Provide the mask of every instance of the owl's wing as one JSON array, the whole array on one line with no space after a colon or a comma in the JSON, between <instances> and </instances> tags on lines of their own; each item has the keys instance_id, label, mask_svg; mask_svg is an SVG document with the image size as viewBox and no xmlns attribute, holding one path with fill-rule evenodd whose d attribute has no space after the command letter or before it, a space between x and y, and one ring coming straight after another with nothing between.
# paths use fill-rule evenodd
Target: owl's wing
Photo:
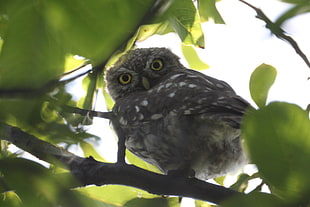
<instances>
[{"instance_id":1,"label":"owl's wing","mask_svg":"<svg viewBox=\"0 0 310 207\"><path fill-rule=\"evenodd\" d=\"M239 96L231 94L209 93L204 95L209 99L193 100L184 104L188 106L182 111L183 115L192 116L196 116L198 115L206 119L212 119L216 121L223 121L235 128L240 128L240 126L243 116L248 108L252 106L245 100Z\"/></svg>"},{"instance_id":2,"label":"owl's wing","mask_svg":"<svg viewBox=\"0 0 310 207\"><path fill-rule=\"evenodd\" d=\"M243 116L247 109L252 106L245 100L236 94L229 84L223 81L216 79L193 70L188 69L183 72L183 77L180 76L179 82L187 82L183 89L179 87L176 91L176 100L179 100L179 104L182 104L179 107L178 112L188 116L191 115L195 116L198 115L207 119L212 119L226 122L235 128L239 128ZM195 85L198 87L190 88Z\"/></svg>"}]
</instances>

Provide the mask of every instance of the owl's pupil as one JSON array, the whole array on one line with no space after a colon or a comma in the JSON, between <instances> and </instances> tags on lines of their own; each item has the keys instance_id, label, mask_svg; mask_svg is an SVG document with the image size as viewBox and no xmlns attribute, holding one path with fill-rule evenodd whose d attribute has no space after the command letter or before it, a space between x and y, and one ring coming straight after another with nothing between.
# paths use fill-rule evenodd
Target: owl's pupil
<instances>
[{"instance_id":1,"label":"owl's pupil","mask_svg":"<svg viewBox=\"0 0 310 207\"><path fill-rule=\"evenodd\" d=\"M154 68L158 68L162 65L158 62L154 62L153 65Z\"/></svg>"},{"instance_id":2,"label":"owl's pupil","mask_svg":"<svg viewBox=\"0 0 310 207\"><path fill-rule=\"evenodd\" d=\"M129 79L128 75L124 75L123 74L122 79L124 82L128 82L129 80Z\"/></svg>"}]
</instances>

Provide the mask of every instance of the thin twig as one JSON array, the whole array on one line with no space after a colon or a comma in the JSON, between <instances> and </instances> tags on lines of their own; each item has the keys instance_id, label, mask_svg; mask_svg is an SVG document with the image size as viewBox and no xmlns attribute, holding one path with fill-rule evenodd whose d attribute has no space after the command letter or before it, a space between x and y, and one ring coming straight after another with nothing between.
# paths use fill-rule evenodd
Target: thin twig
<instances>
[{"instance_id":1,"label":"thin twig","mask_svg":"<svg viewBox=\"0 0 310 207\"><path fill-rule=\"evenodd\" d=\"M114 116L112 112L104 112L89 110L83 109L76 107L64 105L63 104L62 108L65 112L72 113L74 113L82 115L82 116L95 117L109 119L111 120L113 117Z\"/></svg>"},{"instance_id":2,"label":"thin twig","mask_svg":"<svg viewBox=\"0 0 310 207\"><path fill-rule=\"evenodd\" d=\"M64 78L64 77L73 73L81 69L90 64L87 60L86 62L76 68L73 69L67 72L66 72L60 76L60 78Z\"/></svg>"},{"instance_id":3,"label":"thin twig","mask_svg":"<svg viewBox=\"0 0 310 207\"><path fill-rule=\"evenodd\" d=\"M266 23L266 28L268 28L274 35L280 39L284 40L290 44L294 49L296 53L300 56L310 69L310 63L307 57L302 51L295 40L291 37L285 34L286 32L278 25L274 23L266 16L262 10L248 3L243 0L238 0L255 10L257 14L256 17L256 18L260 19Z\"/></svg>"},{"instance_id":4,"label":"thin twig","mask_svg":"<svg viewBox=\"0 0 310 207\"><path fill-rule=\"evenodd\" d=\"M93 70L91 69L88 70L71 78L63 80L59 80L63 75L55 79L48 82L39 88L28 88L6 89L0 89L0 98L30 98L43 95L54 90L56 88L64 85L75 80L76 79L87 74Z\"/></svg>"}]
</instances>

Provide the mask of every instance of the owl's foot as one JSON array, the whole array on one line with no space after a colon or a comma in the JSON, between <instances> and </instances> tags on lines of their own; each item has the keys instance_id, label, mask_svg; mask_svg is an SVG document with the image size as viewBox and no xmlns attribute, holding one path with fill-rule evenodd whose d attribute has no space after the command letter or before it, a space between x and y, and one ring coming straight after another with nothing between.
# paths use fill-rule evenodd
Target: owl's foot
<instances>
[{"instance_id":1,"label":"owl's foot","mask_svg":"<svg viewBox=\"0 0 310 207\"><path fill-rule=\"evenodd\" d=\"M169 170L167 174L168 175L178 177L185 177L190 178L195 177L195 171L193 169L189 168L181 168L183 169Z\"/></svg>"}]
</instances>

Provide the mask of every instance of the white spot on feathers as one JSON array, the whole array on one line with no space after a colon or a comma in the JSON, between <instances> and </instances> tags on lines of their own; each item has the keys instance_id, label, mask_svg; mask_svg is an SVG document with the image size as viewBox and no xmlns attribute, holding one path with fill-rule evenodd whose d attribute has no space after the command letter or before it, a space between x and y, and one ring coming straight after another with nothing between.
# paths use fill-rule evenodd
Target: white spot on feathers
<instances>
[{"instance_id":1,"label":"white spot on feathers","mask_svg":"<svg viewBox=\"0 0 310 207\"><path fill-rule=\"evenodd\" d=\"M151 117L152 120L156 120L161 118L164 116L161 114L153 114Z\"/></svg>"},{"instance_id":2,"label":"white spot on feathers","mask_svg":"<svg viewBox=\"0 0 310 207\"><path fill-rule=\"evenodd\" d=\"M148 105L148 101L147 100L143 100L141 103L141 106L147 106Z\"/></svg>"}]
</instances>

